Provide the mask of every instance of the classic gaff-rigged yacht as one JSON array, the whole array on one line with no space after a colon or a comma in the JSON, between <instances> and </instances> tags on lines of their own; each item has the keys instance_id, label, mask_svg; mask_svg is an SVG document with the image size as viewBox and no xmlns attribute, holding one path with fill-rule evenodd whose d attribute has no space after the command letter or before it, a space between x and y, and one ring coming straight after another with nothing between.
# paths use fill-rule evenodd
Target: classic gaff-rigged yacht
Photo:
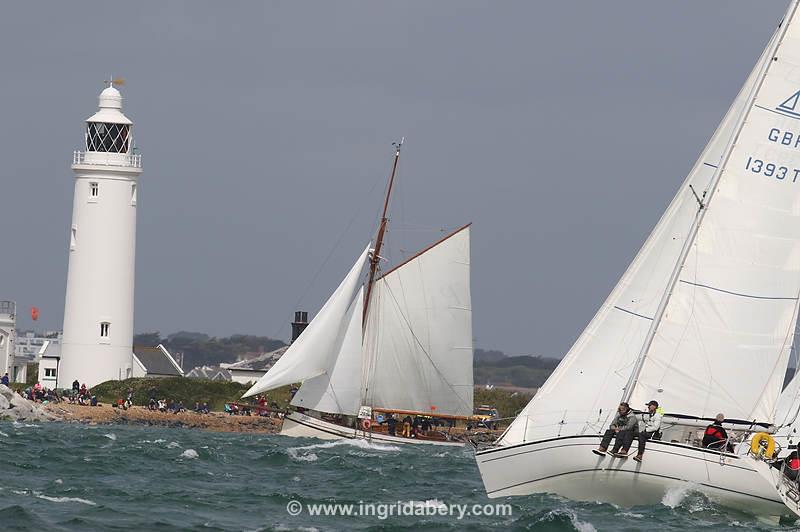
<instances>
[{"instance_id":1,"label":"classic gaff-rigged yacht","mask_svg":"<svg viewBox=\"0 0 800 532\"><path fill-rule=\"evenodd\" d=\"M366 248L333 294L305 330L271 369L245 393L244 397L303 381L291 402L299 410L285 415L281 435L327 439L356 438L385 442L462 446L466 444L443 430L429 430L412 438L388 434L387 426L375 422L379 415L424 416L439 419L468 418L473 412L473 360L470 279L470 225L460 228L411 258L387 271L380 273L381 251L388 221L387 211L399 159L401 142L397 147L374 249Z\"/></svg>"},{"instance_id":2,"label":"classic gaff-rigged yacht","mask_svg":"<svg viewBox=\"0 0 800 532\"><path fill-rule=\"evenodd\" d=\"M760 431L776 431L776 409L794 336L800 291L800 23L794 1L731 107L658 224L613 291L546 383L492 447L476 451L476 459L489 497L549 492L574 499L606 501L622 505L659 503L668 489L694 487L721 503L768 516L787 512L773 484L757 473L753 460L746 455L747 438ZM654 398L666 412L661 440L648 442L643 462L593 454L621 399L638 409ZM726 414L726 430L745 443L736 454L700 448L702 430L719 412Z\"/></svg>"}]
</instances>

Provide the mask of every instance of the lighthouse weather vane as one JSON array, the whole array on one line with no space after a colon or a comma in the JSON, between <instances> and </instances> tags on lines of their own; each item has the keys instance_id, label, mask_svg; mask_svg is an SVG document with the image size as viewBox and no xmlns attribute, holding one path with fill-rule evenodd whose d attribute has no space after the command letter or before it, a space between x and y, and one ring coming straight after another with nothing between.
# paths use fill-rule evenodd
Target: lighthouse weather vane
<instances>
[{"instance_id":1,"label":"lighthouse weather vane","mask_svg":"<svg viewBox=\"0 0 800 532\"><path fill-rule=\"evenodd\" d=\"M112 87L115 85L122 86L125 82L124 78L114 78L112 74L108 79L103 81L104 84L108 87Z\"/></svg>"}]
</instances>

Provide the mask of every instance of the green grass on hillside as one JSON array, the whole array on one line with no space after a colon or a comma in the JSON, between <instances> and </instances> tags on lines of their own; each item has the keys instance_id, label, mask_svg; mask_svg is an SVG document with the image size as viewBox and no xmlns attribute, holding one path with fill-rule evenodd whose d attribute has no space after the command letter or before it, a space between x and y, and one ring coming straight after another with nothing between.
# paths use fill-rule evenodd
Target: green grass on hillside
<instances>
[{"instance_id":1,"label":"green grass on hillside","mask_svg":"<svg viewBox=\"0 0 800 532\"><path fill-rule=\"evenodd\" d=\"M126 396L129 389L134 389L134 405L144 405L148 404L150 397L154 395L157 399L165 399L175 401L181 401L187 409L193 409L196 402L208 402L212 410L221 411L225 402L250 402L250 399L240 400L241 396L250 386L228 381L215 381L204 379L173 377L171 378L133 378L120 381L108 381L95 386L92 390L101 402L113 403ZM287 405L289 396L289 388L285 387L268 393L268 402L275 400L282 408Z\"/></svg>"},{"instance_id":2,"label":"green grass on hillside","mask_svg":"<svg viewBox=\"0 0 800 532\"><path fill-rule=\"evenodd\" d=\"M172 378L133 378L122 381L108 381L95 386L91 391L98 396L99 402L112 404L126 396L128 389L134 389L134 405L147 405L152 394L158 399L181 401L187 409L193 409L196 402L208 402L212 410L221 411L225 402L250 402L250 399L240 400L241 395L250 387L236 382L174 377ZM499 389L488 390L476 389L474 395L474 405L488 404L495 406L502 417L513 417L527 404L531 396L527 394ZM281 408L287 408L290 397L290 387L287 386L267 393L268 404L275 400Z\"/></svg>"},{"instance_id":3,"label":"green grass on hillside","mask_svg":"<svg viewBox=\"0 0 800 532\"><path fill-rule=\"evenodd\" d=\"M490 405L497 408L501 418L511 418L516 416L532 398L532 395L526 393L500 389L487 390L483 388L476 388L474 394L474 402L475 406L484 405ZM507 425L504 422L502 426Z\"/></svg>"}]
</instances>

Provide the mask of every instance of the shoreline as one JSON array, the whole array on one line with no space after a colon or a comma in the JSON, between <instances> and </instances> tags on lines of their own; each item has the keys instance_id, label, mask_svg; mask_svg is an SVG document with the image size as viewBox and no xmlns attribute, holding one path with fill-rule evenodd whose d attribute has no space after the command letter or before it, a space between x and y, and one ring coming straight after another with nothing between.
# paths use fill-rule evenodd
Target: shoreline
<instances>
[{"instance_id":1,"label":"shoreline","mask_svg":"<svg viewBox=\"0 0 800 532\"><path fill-rule=\"evenodd\" d=\"M110 425L115 424L176 428L197 429L218 432L275 434L280 433L281 419L256 416L234 416L219 412L212 412L206 415L188 411L176 414L150 410L141 406L134 406L126 410L103 404L94 407L65 403L49 403L42 408L54 416L55 420L70 423Z\"/></svg>"}]
</instances>

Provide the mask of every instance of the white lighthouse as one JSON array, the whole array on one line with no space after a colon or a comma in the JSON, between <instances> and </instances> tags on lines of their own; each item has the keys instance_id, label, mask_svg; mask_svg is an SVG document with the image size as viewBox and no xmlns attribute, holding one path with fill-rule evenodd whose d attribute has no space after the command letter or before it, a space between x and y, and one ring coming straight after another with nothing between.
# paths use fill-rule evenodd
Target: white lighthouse
<instances>
[{"instance_id":1,"label":"white lighthouse","mask_svg":"<svg viewBox=\"0 0 800 532\"><path fill-rule=\"evenodd\" d=\"M134 152L132 123L121 111L122 97L111 81L100 95L98 112L86 120L85 151L74 151L72 168L75 178L72 221L69 234L69 259L61 355L57 372L57 387L70 387L75 379L89 387L108 380L132 377L132 354L137 193L137 179L141 172L141 156Z\"/></svg>"}]
</instances>

